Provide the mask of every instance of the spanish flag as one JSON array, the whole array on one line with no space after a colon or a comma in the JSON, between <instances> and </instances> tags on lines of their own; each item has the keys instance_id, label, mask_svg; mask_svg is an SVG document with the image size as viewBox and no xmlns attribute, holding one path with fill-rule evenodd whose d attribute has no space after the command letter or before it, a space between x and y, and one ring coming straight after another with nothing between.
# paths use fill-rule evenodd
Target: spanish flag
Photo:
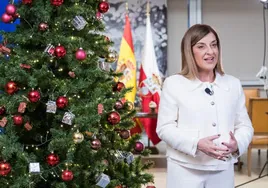
<instances>
[{"instance_id":1,"label":"spanish flag","mask_svg":"<svg viewBox=\"0 0 268 188\"><path fill-rule=\"evenodd\" d=\"M125 25L124 32L121 43L118 61L117 64L117 72L122 72L123 74L124 75L119 78L119 81L124 83L126 88L133 88L131 92L126 93L125 98L127 100L131 102L134 102L136 94L136 62L134 53L134 49L132 39L131 27L128 15L126 13L125 21Z\"/></svg>"}]
</instances>

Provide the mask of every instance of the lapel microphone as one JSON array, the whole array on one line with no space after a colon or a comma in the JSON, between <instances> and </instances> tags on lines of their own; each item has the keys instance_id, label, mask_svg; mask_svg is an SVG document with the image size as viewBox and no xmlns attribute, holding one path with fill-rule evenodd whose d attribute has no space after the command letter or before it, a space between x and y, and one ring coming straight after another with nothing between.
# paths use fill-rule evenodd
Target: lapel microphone
<instances>
[{"instance_id":1,"label":"lapel microphone","mask_svg":"<svg viewBox=\"0 0 268 188\"><path fill-rule=\"evenodd\" d=\"M206 87L205 91L209 96L210 94L210 96L214 94L214 93L211 89L207 88Z\"/></svg>"}]
</instances>

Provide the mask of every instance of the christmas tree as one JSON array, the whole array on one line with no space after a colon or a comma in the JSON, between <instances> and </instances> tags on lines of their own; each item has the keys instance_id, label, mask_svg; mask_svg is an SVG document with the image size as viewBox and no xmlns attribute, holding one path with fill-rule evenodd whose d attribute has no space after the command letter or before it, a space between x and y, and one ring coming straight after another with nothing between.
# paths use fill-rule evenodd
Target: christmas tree
<instances>
[{"instance_id":1,"label":"christmas tree","mask_svg":"<svg viewBox=\"0 0 268 188\"><path fill-rule=\"evenodd\" d=\"M115 62L117 58L116 52L110 50L112 43L107 37L101 34L105 27L100 19L102 15L110 9L108 1L88 0L23 0L17 4L12 1L6 6L6 11L2 16L2 22L9 24L19 18L20 23L14 33L1 32L3 39L0 50L0 188L6 188L57 187L62 188L66 187L79 188L107 187L111 188L118 187L136 188L153 181L152 175L145 172L152 166L151 162L142 162L141 156L149 154L140 140L141 134L130 135L130 130L134 125L133 118L136 112L132 102L124 100L124 95L132 89L126 88L123 83L117 81L122 74L109 69L109 63Z\"/></svg>"}]
</instances>

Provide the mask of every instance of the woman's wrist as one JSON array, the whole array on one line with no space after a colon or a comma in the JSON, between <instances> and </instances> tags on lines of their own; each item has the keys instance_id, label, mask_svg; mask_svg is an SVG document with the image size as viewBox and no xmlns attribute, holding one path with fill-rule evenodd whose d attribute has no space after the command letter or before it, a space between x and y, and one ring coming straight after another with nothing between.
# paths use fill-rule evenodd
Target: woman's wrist
<instances>
[{"instance_id":1,"label":"woman's wrist","mask_svg":"<svg viewBox=\"0 0 268 188\"><path fill-rule=\"evenodd\" d=\"M233 152L232 153L233 156L239 156L240 152L239 154L239 149L237 147L237 150Z\"/></svg>"}]
</instances>

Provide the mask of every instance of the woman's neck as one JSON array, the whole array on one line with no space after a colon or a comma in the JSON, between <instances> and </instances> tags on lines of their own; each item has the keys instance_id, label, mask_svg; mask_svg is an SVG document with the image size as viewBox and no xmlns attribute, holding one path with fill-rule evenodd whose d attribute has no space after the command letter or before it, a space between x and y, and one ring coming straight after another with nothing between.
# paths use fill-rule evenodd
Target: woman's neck
<instances>
[{"instance_id":1,"label":"woman's neck","mask_svg":"<svg viewBox=\"0 0 268 188\"><path fill-rule=\"evenodd\" d=\"M199 72L198 75L198 79L203 82L208 82L212 83L214 81L215 77L214 71L210 72Z\"/></svg>"}]
</instances>

